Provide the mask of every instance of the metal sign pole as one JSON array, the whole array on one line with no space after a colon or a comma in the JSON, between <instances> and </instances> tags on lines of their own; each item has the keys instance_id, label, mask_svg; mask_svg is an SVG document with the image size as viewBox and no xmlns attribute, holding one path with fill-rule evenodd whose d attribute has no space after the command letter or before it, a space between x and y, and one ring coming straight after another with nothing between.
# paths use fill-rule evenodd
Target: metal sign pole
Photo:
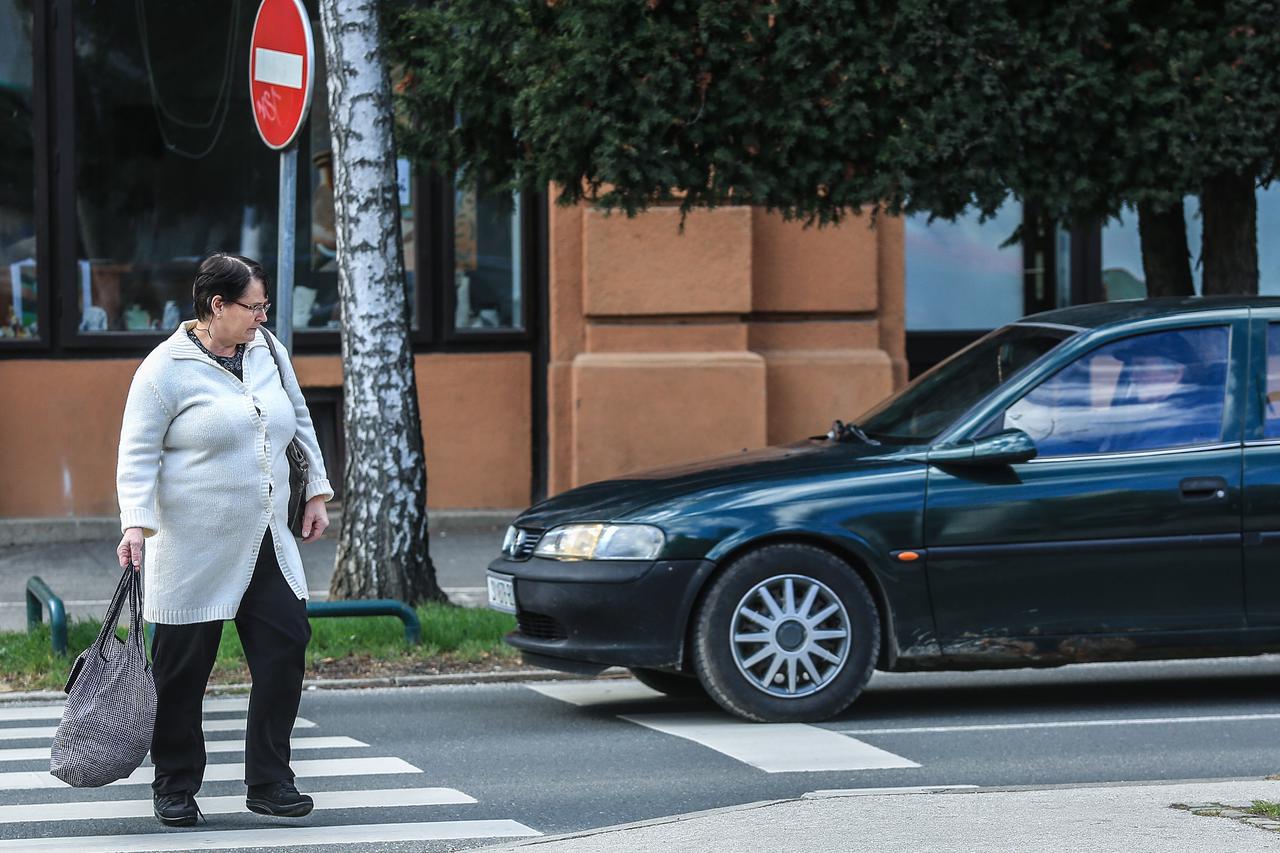
<instances>
[{"instance_id":1,"label":"metal sign pole","mask_svg":"<svg viewBox=\"0 0 1280 853\"><path fill-rule=\"evenodd\" d=\"M294 263L295 257L297 155L297 145L291 145L281 152L279 186L277 268L274 307L276 321L276 335L287 351L292 352Z\"/></svg>"}]
</instances>

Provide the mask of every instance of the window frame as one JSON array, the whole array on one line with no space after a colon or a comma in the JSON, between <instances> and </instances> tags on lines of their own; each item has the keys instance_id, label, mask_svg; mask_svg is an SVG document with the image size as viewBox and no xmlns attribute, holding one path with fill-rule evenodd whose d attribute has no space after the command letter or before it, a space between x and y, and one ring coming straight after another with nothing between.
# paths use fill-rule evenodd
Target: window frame
<instances>
[{"instance_id":1,"label":"window frame","mask_svg":"<svg viewBox=\"0 0 1280 853\"><path fill-rule=\"evenodd\" d=\"M56 111L53 101L56 89L51 84L51 57L58 12L47 3L32 3L32 82L31 107L34 183L35 196L32 210L36 244L37 283L36 316L40 336L34 339L16 339L0 338L0 356L43 354L53 351L55 335L52 294L57 278L53 263L51 216L55 207L52 203L54 172L60 160L52 142L53 129L50 118Z\"/></svg>"}]
</instances>

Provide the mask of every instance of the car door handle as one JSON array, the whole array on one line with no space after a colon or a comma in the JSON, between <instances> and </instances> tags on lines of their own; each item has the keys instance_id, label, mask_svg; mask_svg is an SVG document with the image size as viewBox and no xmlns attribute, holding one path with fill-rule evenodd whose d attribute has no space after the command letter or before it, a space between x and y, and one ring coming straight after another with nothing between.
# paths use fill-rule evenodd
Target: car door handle
<instances>
[{"instance_id":1,"label":"car door handle","mask_svg":"<svg viewBox=\"0 0 1280 853\"><path fill-rule=\"evenodd\" d=\"M1184 500L1191 501L1206 501L1226 498L1228 483L1223 477L1193 477L1183 479L1180 483L1180 491Z\"/></svg>"}]
</instances>

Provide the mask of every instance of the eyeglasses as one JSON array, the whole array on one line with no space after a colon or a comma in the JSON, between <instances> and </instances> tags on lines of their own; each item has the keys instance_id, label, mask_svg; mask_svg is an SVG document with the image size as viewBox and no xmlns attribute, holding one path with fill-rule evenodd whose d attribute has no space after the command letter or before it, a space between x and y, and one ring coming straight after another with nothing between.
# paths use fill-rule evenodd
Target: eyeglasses
<instances>
[{"instance_id":1,"label":"eyeglasses","mask_svg":"<svg viewBox=\"0 0 1280 853\"><path fill-rule=\"evenodd\" d=\"M256 314L260 312L265 315L272 309L272 303L268 301L251 305L244 304L235 300L227 300L242 307Z\"/></svg>"}]
</instances>

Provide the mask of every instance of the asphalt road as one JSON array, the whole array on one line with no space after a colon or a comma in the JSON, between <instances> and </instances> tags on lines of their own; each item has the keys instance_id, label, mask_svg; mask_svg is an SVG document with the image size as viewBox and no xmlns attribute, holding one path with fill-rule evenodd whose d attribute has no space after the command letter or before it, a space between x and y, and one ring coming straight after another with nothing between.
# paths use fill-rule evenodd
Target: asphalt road
<instances>
[{"instance_id":1,"label":"asphalt road","mask_svg":"<svg viewBox=\"0 0 1280 853\"><path fill-rule=\"evenodd\" d=\"M295 731L295 765L302 790L334 794L312 816L296 823L265 819L243 811L236 767L225 768L227 781L208 781L201 795L210 822L194 831L162 830L149 816L81 819L91 807L79 804L62 813L33 811L37 805L112 801L105 809L148 808L146 779L93 791L43 786L45 761L2 751L43 747L47 737L13 738L16 729L57 723L27 719L41 712L0 704L0 850L29 849L42 837L53 849L118 850L127 836L142 835L129 849L292 847L303 851L352 839L342 850L452 850L492 844L532 833L552 834L832 789L914 786L1046 786L1131 781L1249 778L1280 772L1280 707L1275 700L1280 655L1259 658L1147 664L1094 664L1039 671L877 675L864 697L843 717L817 726L742 725L705 702L661 698L629 680L352 691L313 691L303 697L301 716L308 725ZM242 699L210 701L206 717L232 730L209 733L210 741L236 741L235 727L244 717ZM210 755L211 768L243 760L235 743Z\"/></svg>"}]
</instances>

